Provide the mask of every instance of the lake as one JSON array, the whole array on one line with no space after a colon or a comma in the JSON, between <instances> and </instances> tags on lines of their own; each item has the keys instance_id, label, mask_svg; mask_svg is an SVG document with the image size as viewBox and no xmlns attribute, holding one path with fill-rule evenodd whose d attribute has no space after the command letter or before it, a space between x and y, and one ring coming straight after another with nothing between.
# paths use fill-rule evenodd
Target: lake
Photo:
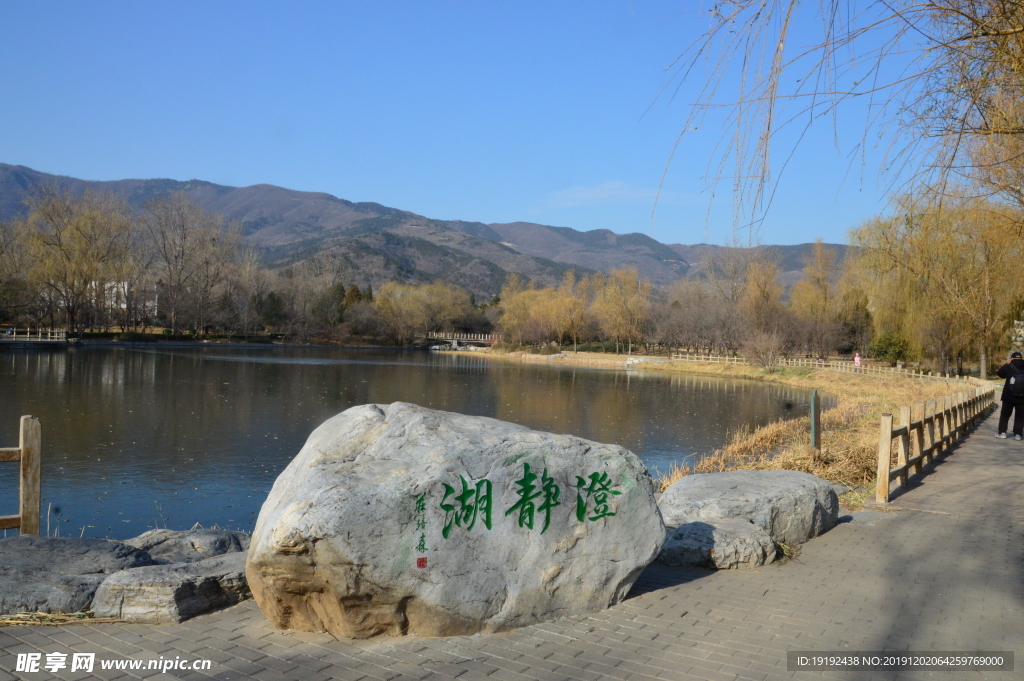
<instances>
[{"instance_id":1,"label":"lake","mask_svg":"<svg viewBox=\"0 0 1024 681\"><path fill-rule=\"evenodd\" d=\"M469 355L401 350L185 347L169 348L87 346L57 350L0 350L0 446L17 446L18 418L25 413L41 418L43 437L42 532L46 532L48 507L50 534L127 538L157 526L183 530L197 523L250 531L269 488L317 425L346 408L360 404L405 401L432 408L497 418L531 427L624 446L639 455L652 472L705 455L726 442L731 432L808 414L809 393L805 390L745 380L639 371L613 371L517 364ZM0 462L0 515L17 513L17 464Z\"/></svg>"}]
</instances>

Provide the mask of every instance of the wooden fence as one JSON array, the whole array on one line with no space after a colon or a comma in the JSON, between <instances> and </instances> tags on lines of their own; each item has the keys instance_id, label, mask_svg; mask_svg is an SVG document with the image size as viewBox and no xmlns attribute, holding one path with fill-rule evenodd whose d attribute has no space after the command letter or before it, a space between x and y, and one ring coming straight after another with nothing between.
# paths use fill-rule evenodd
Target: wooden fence
<instances>
[{"instance_id":1,"label":"wooden fence","mask_svg":"<svg viewBox=\"0 0 1024 681\"><path fill-rule=\"evenodd\" d=\"M889 367L869 366L865 364L860 367L855 367L852 361L819 361L815 359L799 358L779 358L776 366L800 367L813 368L844 373L860 373L877 376L899 376L929 380L943 380L967 383L969 379L965 377L948 376L944 374L928 374L923 371L896 367ZM724 355L679 353L674 353L671 358L676 361L681 361L728 364L753 364L748 358Z\"/></svg>"},{"instance_id":2,"label":"wooden fence","mask_svg":"<svg viewBox=\"0 0 1024 681\"><path fill-rule=\"evenodd\" d=\"M8 329L6 330L0 330L0 341L42 341L63 342L67 341L67 330L39 329L33 331L30 329Z\"/></svg>"},{"instance_id":3,"label":"wooden fence","mask_svg":"<svg viewBox=\"0 0 1024 681\"><path fill-rule=\"evenodd\" d=\"M38 535L40 526L40 474L41 452L41 426L38 419L27 415L21 416L19 446L15 448L0 448L0 461L20 462L20 498L19 515L0 516L0 529L18 529L22 535Z\"/></svg>"},{"instance_id":4,"label":"wooden fence","mask_svg":"<svg viewBox=\"0 0 1024 681\"><path fill-rule=\"evenodd\" d=\"M912 473L920 473L923 465L932 461L935 456L966 435L969 428L981 417L987 414L994 405L995 387L977 379L972 379L980 386L944 397L940 406L933 400L912 406L901 406L899 412L899 425L893 428L894 416L885 412L881 417L876 489L876 502L884 504L889 503L892 483L896 479L905 488ZM895 462L893 445L896 441Z\"/></svg>"},{"instance_id":5,"label":"wooden fence","mask_svg":"<svg viewBox=\"0 0 1024 681\"><path fill-rule=\"evenodd\" d=\"M428 332L427 338L432 339L450 341L454 340L461 341L479 341L491 343L495 343L501 340L501 336L497 334L480 334L460 333Z\"/></svg>"}]
</instances>

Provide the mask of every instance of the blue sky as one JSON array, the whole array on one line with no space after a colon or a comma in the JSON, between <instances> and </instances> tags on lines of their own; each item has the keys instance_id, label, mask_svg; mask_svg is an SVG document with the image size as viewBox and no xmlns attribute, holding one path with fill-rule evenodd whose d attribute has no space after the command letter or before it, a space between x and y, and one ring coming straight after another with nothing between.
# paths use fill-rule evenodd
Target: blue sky
<instances>
[{"instance_id":1,"label":"blue sky","mask_svg":"<svg viewBox=\"0 0 1024 681\"><path fill-rule=\"evenodd\" d=\"M96 180L163 177L204 180L238 186L262 183L333 194L354 201L373 201L436 218L499 222L523 220L576 228L650 233L654 194L696 89L685 85L672 100L657 97L670 79L665 69L706 24L697 2L389 2L367 3L314 2L2 2L0 10L0 162L26 165L42 171ZM843 242L847 230L885 208L875 152L851 167L848 148L837 149L831 126L821 125L805 138L787 169L758 237L763 243ZM713 121L686 135L668 173L653 224L654 238L667 243L725 242L733 232L731 197L723 184L712 204L704 177L723 132Z\"/></svg>"}]
</instances>

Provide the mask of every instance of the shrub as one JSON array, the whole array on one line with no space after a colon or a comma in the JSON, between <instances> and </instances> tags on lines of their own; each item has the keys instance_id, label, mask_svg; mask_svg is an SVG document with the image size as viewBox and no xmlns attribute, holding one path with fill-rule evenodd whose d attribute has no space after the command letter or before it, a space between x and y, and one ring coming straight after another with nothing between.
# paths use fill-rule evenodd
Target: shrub
<instances>
[{"instance_id":1,"label":"shrub","mask_svg":"<svg viewBox=\"0 0 1024 681\"><path fill-rule=\"evenodd\" d=\"M116 335L114 338L115 341L124 342L151 342L157 339L152 335L133 331L127 331Z\"/></svg>"},{"instance_id":2,"label":"shrub","mask_svg":"<svg viewBox=\"0 0 1024 681\"><path fill-rule=\"evenodd\" d=\"M898 334L891 332L885 332L877 337L871 344L869 348L869 354L874 358L892 363L906 360L909 353L909 342Z\"/></svg>"}]
</instances>

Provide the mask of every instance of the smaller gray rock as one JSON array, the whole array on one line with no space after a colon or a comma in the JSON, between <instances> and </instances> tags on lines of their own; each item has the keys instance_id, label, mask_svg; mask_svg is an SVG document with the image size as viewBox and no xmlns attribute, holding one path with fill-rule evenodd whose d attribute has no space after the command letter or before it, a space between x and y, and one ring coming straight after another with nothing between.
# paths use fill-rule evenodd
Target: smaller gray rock
<instances>
[{"instance_id":1,"label":"smaller gray rock","mask_svg":"<svg viewBox=\"0 0 1024 681\"><path fill-rule=\"evenodd\" d=\"M730 472L689 475L674 482L657 501L667 527L675 527L684 523L701 522L716 524L719 519L738 519L750 521L762 528L778 543L801 544L834 527L838 519L838 497L828 482L808 473L786 470L739 470Z\"/></svg>"},{"instance_id":2,"label":"smaller gray rock","mask_svg":"<svg viewBox=\"0 0 1024 681\"><path fill-rule=\"evenodd\" d=\"M668 531L666 540L656 562L671 566L696 566L717 569L729 569L761 566L774 561L777 555L776 545L767 532L749 521L737 519L718 519L712 523L704 522L686 523Z\"/></svg>"},{"instance_id":3,"label":"smaller gray rock","mask_svg":"<svg viewBox=\"0 0 1024 681\"><path fill-rule=\"evenodd\" d=\"M0 540L0 614L13 614L19 612L75 612L88 607L98 586L108 574L122 570L155 564L148 553L123 543L104 539L88 538L61 538L20 535Z\"/></svg>"},{"instance_id":4,"label":"smaller gray rock","mask_svg":"<svg viewBox=\"0 0 1024 681\"><path fill-rule=\"evenodd\" d=\"M23 612L72 613L88 607L98 586L107 577L103 573L80 575L68 575L50 571L40 570L25 572L10 567L0 566L0 614L5 615Z\"/></svg>"},{"instance_id":5,"label":"smaller gray rock","mask_svg":"<svg viewBox=\"0 0 1024 681\"><path fill-rule=\"evenodd\" d=\"M110 576L97 588L91 609L97 617L114 617L140 623L178 623L209 611L232 605L251 597L245 575L246 552L234 552L190 563L144 567L122 571Z\"/></svg>"},{"instance_id":6,"label":"smaller gray rock","mask_svg":"<svg viewBox=\"0 0 1024 681\"><path fill-rule=\"evenodd\" d=\"M20 535L0 540L0 565L12 567L25 572L36 570L49 570L65 574L83 574L110 573L125 569L155 564L148 552L119 541L94 538L80 538L46 537L31 535Z\"/></svg>"},{"instance_id":7,"label":"smaller gray rock","mask_svg":"<svg viewBox=\"0 0 1024 681\"><path fill-rule=\"evenodd\" d=\"M123 542L148 552L156 564L171 564L193 562L220 555L247 550L250 536L248 533L217 529L202 529L179 531L164 529L155 529Z\"/></svg>"}]
</instances>

